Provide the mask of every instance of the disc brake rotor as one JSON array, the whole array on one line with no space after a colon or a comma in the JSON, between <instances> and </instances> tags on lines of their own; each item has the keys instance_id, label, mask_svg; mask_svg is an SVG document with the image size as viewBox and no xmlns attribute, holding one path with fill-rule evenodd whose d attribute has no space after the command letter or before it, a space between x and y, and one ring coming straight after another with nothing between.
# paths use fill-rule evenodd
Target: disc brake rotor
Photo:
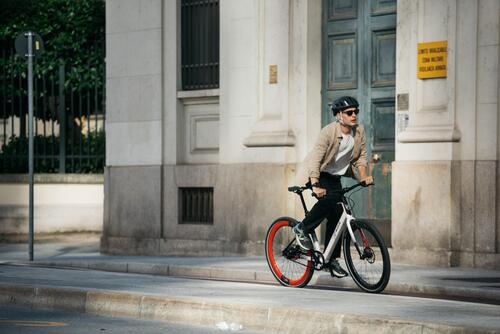
<instances>
[{"instance_id":1,"label":"disc brake rotor","mask_svg":"<svg viewBox=\"0 0 500 334\"><path fill-rule=\"evenodd\" d=\"M373 264L374 263L376 259L375 254L372 248L368 247L366 247L363 252L363 254L362 258L367 260L370 264Z\"/></svg>"}]
</instances>

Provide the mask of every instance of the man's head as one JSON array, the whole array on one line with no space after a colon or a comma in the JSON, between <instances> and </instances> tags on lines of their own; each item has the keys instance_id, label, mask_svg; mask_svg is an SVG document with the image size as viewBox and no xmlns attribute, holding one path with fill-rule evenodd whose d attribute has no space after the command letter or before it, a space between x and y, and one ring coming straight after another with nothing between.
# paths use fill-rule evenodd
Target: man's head
<instances>
[{"instance_id":1,"label":"man's head","mask_svg":"<svg viewBox=\"0 0 500 334\"><path fill-rule=\"evenodd\" d=\"M346 126L351 127L357 124L357 115L359 112L359 108L358 110L359 105L358 101L354 98L349 96L343 96L333 101L331 109L332 109L333 114L336 118L341 124Z\"/></svg>"}]
</instances>

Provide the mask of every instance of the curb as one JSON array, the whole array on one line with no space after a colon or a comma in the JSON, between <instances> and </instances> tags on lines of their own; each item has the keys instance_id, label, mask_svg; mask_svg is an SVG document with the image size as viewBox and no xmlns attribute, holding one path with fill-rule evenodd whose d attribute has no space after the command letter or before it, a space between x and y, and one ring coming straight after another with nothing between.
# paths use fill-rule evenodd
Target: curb
<instances>
[{"instance_id":1,"label":"curb","mask_svg":"<svg viewBox=\"0 0 500 334\"><path fill-rule=\"evenodd\" d=\"M239 282L264 283L275 283L276 281L270 272L255 271L236 269L230 269L218 267L208 267L176 265L158 264L131 262L111 263L113 262L96 262L78 261L74 262L58 261L53 262L47 261L38 261L33 263L24 263L22 264L64 268L65 267L104 271L140 274L145 274L200 279L223 280Z\"/></svg>"},{"instance_id":2,"label":"curb","mask_svg":"<svg viewBox=\"0 0 500 334\"><path fill-rule=\"evenodd\" d=\"M56 309L105 316L130 317L146 320L157 320L203 326L214 326L218 323L223 322L234 324L246 330L285 334L346 332L365 333L382 332L427 333L435 332L452 334L469 332L480 333L500 333L500 330L492 330L471 326L453 326L388 318L384 319L364 316L256 305L232 303L225 303L202 300L193 300L105 290L69 288L57 288L42 286L0 284L0 305L17 305L33 308Z\"/></svg>"},{"instance_id":3,"label":"curb","mask_svg":"<svg viewBox=\"0 0 500 334\"><path fill-rule=\"evenodd\" d=\"M207 267L159 264L132 262L121 262L117 263L100 261L40 261L33 264L51 267L66 267L123 273L144 274L188 278L218 280L241 282L262 283L266 284L273 283L278 284L270 272L257 271L216 267ZM500 305L500 291L485 290L469 287L459 287L424 284L390 282L384 292L391 294L425 297L435 297L473 301L479 300L487 303ZM328 275L320 275L316 274L311 281L310 286L360 290L351 279L333 279Z\"/></svg>"}]
</instances>

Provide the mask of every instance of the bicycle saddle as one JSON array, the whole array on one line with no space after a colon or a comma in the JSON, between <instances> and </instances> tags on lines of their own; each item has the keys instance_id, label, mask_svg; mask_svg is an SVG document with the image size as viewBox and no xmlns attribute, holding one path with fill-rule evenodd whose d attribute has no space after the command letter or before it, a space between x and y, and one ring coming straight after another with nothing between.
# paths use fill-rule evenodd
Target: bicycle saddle
<instances>
[{"instance_id":1,"label":"bicycle saddle","mask_svg":"<svg viewBox=\"0 0 500 334\"><path fill-rule=\"evenodd\" d=\"M295 192L293 193L299 192L301 191L301 187L297 186L291 186L293 187L288 187L288 191L291 192Z\"/></svg>"}]
</instances>

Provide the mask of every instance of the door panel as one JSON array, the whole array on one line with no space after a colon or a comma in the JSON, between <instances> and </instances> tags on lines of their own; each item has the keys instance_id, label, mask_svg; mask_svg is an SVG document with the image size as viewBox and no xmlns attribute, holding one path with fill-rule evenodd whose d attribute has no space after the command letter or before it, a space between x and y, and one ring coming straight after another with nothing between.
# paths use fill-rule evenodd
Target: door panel
<instances>
[{"instance_id":1,"label":"door panel","mask_svg":"<svg viewBox=\"0 0 500 334\"><path fill-rule=\"evenodd\" d=\"M396 12L396 1L394 0L372 0L371 3L371 11L372 15L376 15L391 14Z\"/></svg>"},{"instance_id":2,"label":"door panel","mask_svg":"<svg viewBox=\"0 0 500 334\"><path fill-rule=\"evenodd\" d=\"M372 110L371 110L373 121L373 133L372 140L373 138L372 152L394 152L394 139L395 141L394 132L395 125L394 118L394 103L393 99L372 99Z\"/></svg>"},{"instance_id":3,"label":"door panel","mask_svg":"<svg viewBox=\"0 0 500 334\"><path fill-rule=\"evenodd\" d=\"M365 126L367 145L367 155L370 173L374 176L376 186L355 193L352 198L356 201L354 212L358 218L367 218L375 221L383 234L386 241L390 244L391 192L391 163L394 159L395 126L394 122L395 94L396 12L396 0L323 0L323 79L322 100L323 104L322 127L334 120L329 110L329 103L336 98L345 95L351 95L358 99L360 106L359 122ZM346 179L342 182L346 185L354 183Z\"/></svg>"},{"instance_id":4,"label":"door panel","mask_svg":"<svg viewBox=\"0 0 500 334\"><path fill-rule=\"evenodd\" d=\"M328 90L343 89L352 89L357 87L357 61L356 57L357 53L356 39L354 34L347 34L343 35L333 35L328 37Z\"/></svg>"},{"instance_id":5,"label":"door panel","mask_svg":"<svg viewBox=\"0 0 500 334\"><path fill-rule=\"evenodd\" d=\"M358 9L357 10L358 0L333 0L328 2L328 20L337 20L348 19L357 17Z\"/></svg>"},{"instance_id":6,"label":"door panel","mask_svg":"<svg viewBox=\"0 0 500 334\"><path fill-rule=\"evenodd\" d=\"M394 29L388 30L374 31L372 34L372 48L373 52L372 63L372 78L371 83L372 87L380 87L395 86L395 57L391 57L387 55L395 55L396 45L396 35Z\"/></svg>"}]
</instances>

